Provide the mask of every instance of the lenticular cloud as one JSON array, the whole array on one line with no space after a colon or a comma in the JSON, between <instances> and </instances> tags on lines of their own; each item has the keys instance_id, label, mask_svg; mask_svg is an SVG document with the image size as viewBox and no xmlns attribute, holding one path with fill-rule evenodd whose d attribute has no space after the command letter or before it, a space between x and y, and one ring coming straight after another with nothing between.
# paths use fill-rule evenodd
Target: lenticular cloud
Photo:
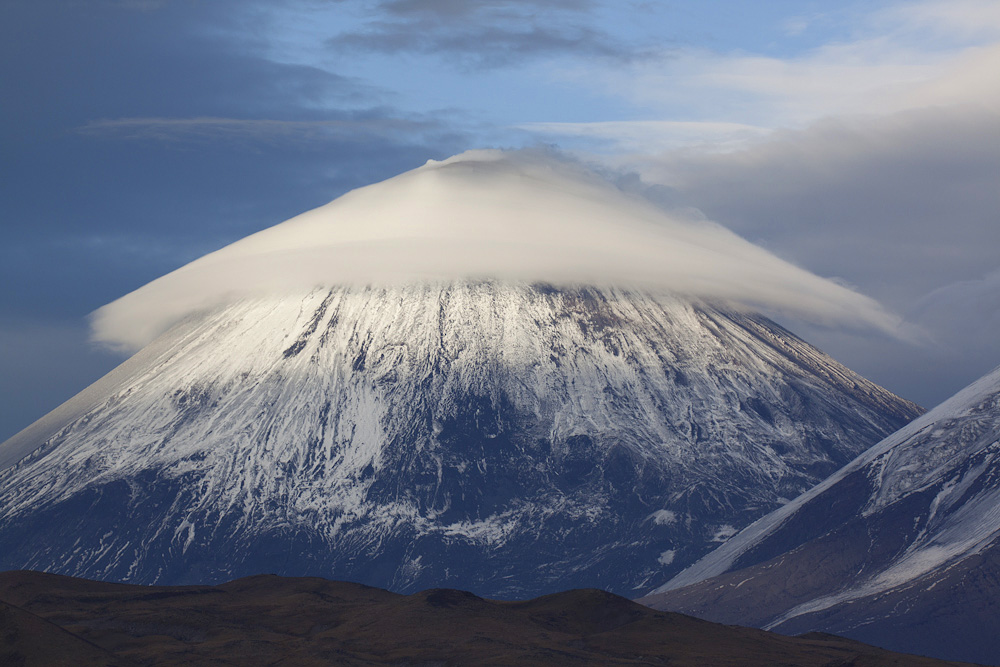
<instances>
[{"instance_id":1,"label":"lenticular cloud","mask_svg":"<svg viewBox=\"0 0 1000 667\"><path fill-rule=\"evenodd\" d=\"M871 299L794 266L713 223L681 219L579 167L542 154L492 151L470 151L443 161L435 161L385 181L349 192L336 200L204 256L97 310L92 317L95 340L124 349L139 349L182 318L248 296L304 290L347 283L392 284L421 280L489 279L541 281L557 284L587 284L667 291L713 300L724 300L772 312L789 314L823 324L861 326L893 331L899 322Z\"/></svg>"}]
</instances>

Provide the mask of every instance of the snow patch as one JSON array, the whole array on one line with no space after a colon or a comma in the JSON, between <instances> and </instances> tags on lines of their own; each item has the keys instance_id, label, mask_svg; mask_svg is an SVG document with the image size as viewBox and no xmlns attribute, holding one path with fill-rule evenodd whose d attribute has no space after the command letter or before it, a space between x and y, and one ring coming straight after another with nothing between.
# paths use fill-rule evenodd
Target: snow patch
<instances>
[{"instance_id":1,"label":"snow patch","mask_svg":"<svg viewBox=\"0 0 1000 667\"><path fill-rule=\"evenodd\" d=\"M730 525L726 524L718 527L712 538L712 542L724 542L728 540L737 533L737 529Z\"/></svg>"},{"instance_id":2,"label":"snow patch","mask_svg":"<svg viewBox=\"0 0 1000 667\"><path fill-rule=\"evenodd\" d=\"M649 515L656 525L671 525L677 522L677 516L675 512L668 510L659 510Z\"/></svg>"}]
</instances>

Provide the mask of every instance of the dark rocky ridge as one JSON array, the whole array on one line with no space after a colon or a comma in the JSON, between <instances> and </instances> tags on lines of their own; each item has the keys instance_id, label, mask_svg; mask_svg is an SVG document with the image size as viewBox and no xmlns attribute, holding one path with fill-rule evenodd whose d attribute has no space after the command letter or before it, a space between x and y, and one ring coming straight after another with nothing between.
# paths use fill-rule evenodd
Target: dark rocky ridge
<instances>
[{"instance_id":1,"label":"dark rocky ridge","mask_svg":"<svg viewBox=\"0 0 1000 667\"><path fill-rule=\"evenodd\" d=\"M238 665L242 667L279 664L314 665L670 665L674 667L770 666L944 667L953 663L893 653L827 634L793 638L746 628L721 626L679 614L657 612L601 590L574 590L520 602L496 602L458 590L434 589L406 596L360 585L313 578L303 579L257 576L216 586L148 587L110 584L32 572L0 572L0 598L18 607L0 601L0 656L12 665ZM19 641L14 634L34 633L32 642ZM47 632L38 634L37 624L43 624Z\"/></svg>"}]
</instances>

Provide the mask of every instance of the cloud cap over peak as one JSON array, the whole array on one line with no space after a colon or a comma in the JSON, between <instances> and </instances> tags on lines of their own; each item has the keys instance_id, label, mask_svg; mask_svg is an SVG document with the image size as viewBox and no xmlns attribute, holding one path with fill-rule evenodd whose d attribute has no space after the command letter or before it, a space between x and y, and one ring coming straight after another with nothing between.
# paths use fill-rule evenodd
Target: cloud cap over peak
<instances>
[{"instance_id":1,"label":"cloud cap over peak","mask_svg":"<svg viewBox=\"0 0 1000 667\"><path fill-rule=\"evenodd\" d=\"M540 152L470 151L350 192L328 204L247 237L184 266L97 310L92 317L94 339L114 347L137 350L185 316L246 296L302 291L321 286L364 283L391 284L420 280L489 279L543 281L561 285L578 284L611 285L684 294L711 300L724 300L775 313L789 314L822 324L895 331L899 322L871 299L787 263L716 224L671 214L638 196L627 193L580 166Z\"/></svg>"}]
</instances>

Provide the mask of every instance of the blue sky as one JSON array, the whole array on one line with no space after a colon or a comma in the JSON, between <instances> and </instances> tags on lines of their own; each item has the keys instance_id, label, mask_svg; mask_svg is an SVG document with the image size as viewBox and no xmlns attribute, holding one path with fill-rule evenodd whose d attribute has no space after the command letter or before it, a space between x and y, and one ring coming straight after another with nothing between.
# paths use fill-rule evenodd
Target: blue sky
<instances>
[{"instance_id":1,"label":"blue sky","mask_svg":"<svg viewBox=\"0 0 1000 667\"><path fill-rule=\"evenodd\" d=\"M471 148L552 145L669 207L700 213L806 269L849 285L880 301L918 331L919 346L870 333L787 324L861 373L918 402L931 405L999 364L1000 248L1000 6L989 0L906 2L600 2L596 0L304 0L199 2L192 0L8 0L0 8L0 221L4 239L0 253L0 438L7 437L57 405L121 360L88 344L87 313L188 261L355 188Z\"/></svg>"}]
</instances>

